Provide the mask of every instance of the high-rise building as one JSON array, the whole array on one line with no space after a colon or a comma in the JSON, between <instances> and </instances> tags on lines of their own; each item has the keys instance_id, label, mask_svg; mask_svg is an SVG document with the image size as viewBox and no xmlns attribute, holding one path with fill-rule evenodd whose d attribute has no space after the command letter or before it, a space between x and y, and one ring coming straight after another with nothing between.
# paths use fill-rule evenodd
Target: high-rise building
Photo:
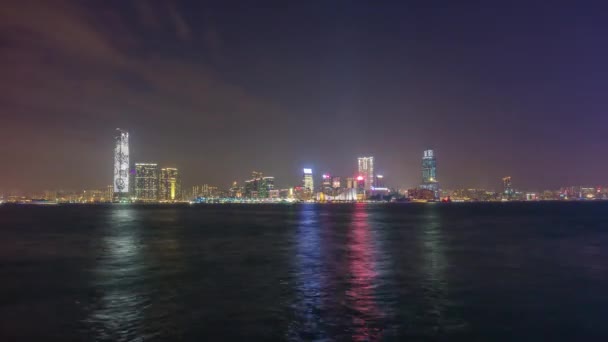
<instances>
[{"instance_id":1,"label":"high-rise building","mask_svg":"<svg viewBox=\"0 0 608 342\"><path fill-rule=\"evenodd\" d=\"M330 174L327 173L322 175L322 192L328 195L333 195L333 189L332 182L332 178Z\"/></svg>"},{"instance_id":2,"label":"high-rise building","mask_svg":"<svg viewBox=\"0 0 608 342\"><path fill-rule=\"evenodd\" d=\"M257 189L256 185L255 180L251 179L252 180L246 180L244 186L244 194L246 198L254 198L254 192L257 197Z\"/></svg>"},{"instance_id":3,"label":"high-rise building","mask_svg":"<svg viewBox=\"0 0 608 342\"><path fill-rule=\"evenodd\" d=\"M232 185L229 190L229 197L234 198L240 198L241 196L241 190L239 186L238 185L237 181L233 181Z\"/></svg>"},{"instance_id":4,"label":"high-rise building","mask_svg":"<svg viewBox=\"0 0 608 342\"><path fill-rule=\"evenodd\" d=\"M513 188L512 187L511 177L509 176L502 178L503 184L503 194L507 196L509 198L513 196L514 192Z\"/></svg>"},{"instance_id":5,"label":"high-rise building","mask_svg":"<svg viewBox=\"0 0 608 342\"><path fill-rule=\"evenodd\" d=\"M374 157L358 157L358 176L362 176L364 178L365 186L365 190L370 190L373 185L374 177Z\"/></svg>"},{"instance_id":6,"label":"high-rise building","mask_svg":"<svg viewBox=\"0 0 608 342\"><path fill-rule=\"evenodd\" d=\"M382 175L376 175L375 178L374 187L377 188L384 188L385 186L384 180L384 176Z\"/></svg>"},{"instance_id":7,"label":"high-rise building","mask_svg":"<svg viewBox=\"0 0 608 342\"><path fill-rule=\"evenodd\" d=\"M341 188L342 186L341 182L341 178L337 176L334 176L332 180L332 187L335 189Z\"/></svg>"},{"instance_id":8,"label":"high-rise building","mask_svg":"<svg viewBox=\"0 0 608 342\"><path fill-rule=\"evenodd\" d=\"M137 201L150 202L157 201L158 199L159 186L158 165L155 163L135 163L135 197Z\"/></svg>"},{"instance_id":9,"label":"high-rise building","mask_svg":"<svg viewBox=\"0 0 608 342\"><path fill-rule=\"evenodd\" d=\"M258 193L260 198L268 198L270 197L270 193L274 190L275 182L275 178L271 176L267 176L262 178L260 184L259 182L259 186Z\"/></svg>"},{"instance_id":10,"label":"high-rise building","mask_svg":"<svg viewBox=\"0 0 608 342\"><path fill-rule=\"evenodd\" d=\"M366 188L365 190L366 184L366 180L364 176L358 176L356 179L355 185L357 197L358 201L359 200L365 199L366 195Z\"/></svg>"},{"instance_id":11,"label":"high-rise building","mask_svg":"<svg viewBox=\"0 0 608 342\"><path fill-rule=\"evenodd\" d=\"M356 188L355 178L351 177L347 177L346 180L346 186L345 186L347 189Z\"/></svg>"},{"instance_id":12,"label":"high-rise building","mask_svg":"<svg viewBox=\"0 0 608 342\"><path fill-rule=\"evenodd\" d=\"M162 201L177 201L181 200L181 181L179 173L177 168L161 168L160 184L160 188L159 199Z\"/></svg>"},{"instance_id":13,"label":"high-rise building","mask_svg":"<svg viewBox=\"0 0 608 342\"><path fill-rule=\"evenodd\" d=\"M121 129L117 129L117 133L115 137L114 158L114 195L116 200L127 199L129 192L129 135L127 131Z\"/></svg>"},{"instance_id":14,"label":"high-rise building","mask_svg":"<svg viewBox=\"0 0 608 342\"><path fill-rule=\"evenodd\" d=\"M245 181L245 197L250 198L268 198L269 194L269 190L274 189L274 177L263 177L263 172L252 171L252 179Z\"/></svg>"},{"instance_id":15,"label":"high-rise building","mask_svg":"<svg viewBox=\"0 0 608 342\"><path fill-rule=\"evenodd\" d=\"M436 172L436 158L433 150L430 149L423 152L422 165L422 188L437 191L438 189L438 182Z\"/></svg>"},{"instance_id":16,"label":"high-rise building","mask_svg":"<svg viewBox=\"0 0 608 342\"><path fill-rule=\"evenodd\" d=\"M312 169L308 168L304 168L303 171L303 190L306 192L310 193L314 193L314 185Z\"/></svg>"}]
</instances>

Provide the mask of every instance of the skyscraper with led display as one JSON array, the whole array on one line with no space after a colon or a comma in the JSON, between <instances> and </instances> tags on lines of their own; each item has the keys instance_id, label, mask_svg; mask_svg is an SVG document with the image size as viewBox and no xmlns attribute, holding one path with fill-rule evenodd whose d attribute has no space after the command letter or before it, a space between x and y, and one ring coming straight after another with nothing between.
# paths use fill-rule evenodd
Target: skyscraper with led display
<instances>
[{"instance_id":1,"label":"skyscraper with led display","mask_svg":"<svg viewBox=\"0 0 608 342\"><path fill-rule=\"evenodd\" d=\"M135 163L135 196L137 201L149 202L158 201L159 185L159 178L158 165L155 163Z\"/></svg>"},{"instance_id":2,"label":"skyscraper with led display","mask_svg":"<svg viewBox=\"0 0 608 342\"><path fill-rule=\"evenodd\" d=\"M374 181L374 157L358 157L358 176L363 176L365 185L365 190L370 190L373 185Z\"/></svg>"},{"instance_id":3,"label":"skyscraper with led display","mask_svg":"<svg viewBox=\"0 0 608 342\"><path fill-rule=\"evenodd\" d=\"M437 191L438 189L438 182L436 172L436 158L433 150L430 149L423 152L422 165L422 188Z\"/></svg>"},{"instance_id":4,"label":"skyscraper with led display","mask_svg":"<svg viewBox=\"0 0 608 342\"><path fill-rule=\"evenodd\" d=\"M179 173L177 168L161 168L160 185L160 200L170 202L177 201L181 200L181 181Z\"/></svg>"},{"instance_id":5,"label":"skyscraper with led display","mask_svg":"<svg viewBox=\"0 0 608 342\"><path fill-rule=\"evenodd\" d=\"M114 159L114 199L119 200L128 198L129 190L129 135L127 131L118 128L115 136Z\"/></svg>"}]
</instances>

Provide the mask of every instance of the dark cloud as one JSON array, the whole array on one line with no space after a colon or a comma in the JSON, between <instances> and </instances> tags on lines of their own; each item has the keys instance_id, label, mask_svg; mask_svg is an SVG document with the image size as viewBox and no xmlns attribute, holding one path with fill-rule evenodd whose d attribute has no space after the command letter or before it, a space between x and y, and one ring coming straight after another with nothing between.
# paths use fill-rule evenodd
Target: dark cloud
<instances>
[{"instance_id":1,"label":"dark cloud","mask_svg":"<svg viewBox=\"0 0 608 342\"><path fill-rule=\"evenodd\" d=\"M146 46L146 37L138 33L138 24L129 22L130 17L110 29L97 24L101 20L92 18L101 15L114 21L122 17L107 9L87 8L81 2L15 1L4 5L0 13L0 29L4 43L0 49L0 62L3 66L0 101L3 114L0 119L4 145L18 145L20 140L26 139L25 148L32 142L31 136L59 143L49 144L47 149L37 145L35 153L57 159L70 146L82 146L72 154L75 159L91 153L99 152L99 146L107 148L109 140L90 150L93 136L109 138L113 127L127 127L135 131L148 129L157 132L146 139L162 139L173 140L169 136L194 135L191 123L206 131L220 130L232 127L238 131L243 128L236 122L244 115L258 118L271 117L276 109L270 102L261 100L235 85L224 82L218 74L204 64L165 55L133 53L124 47L126 40L132 41L132 45ZM53 181L60 187L101 186L109 181L101 157L96 166L91 166L92 178L77 184L69 178L54 180L37 177L33 179L20 179L19 186L54 186ZM162 8L149 7L149 3L141 2L137 7L137 14L146 30L157 26L157 15ZM171 4L169 14L180 40L190 40L190 29L175 7ZM22 156L13 164L16 169L26 162ZM174 164L178 158L165 158ZM152 153L148 153L151 159L158 158ZM19 136L9 131L21 131ZM15 176L18 172L11 170L11 175ZM90 142L83 146L82 139Z\"/></svg>"}]
</instances>

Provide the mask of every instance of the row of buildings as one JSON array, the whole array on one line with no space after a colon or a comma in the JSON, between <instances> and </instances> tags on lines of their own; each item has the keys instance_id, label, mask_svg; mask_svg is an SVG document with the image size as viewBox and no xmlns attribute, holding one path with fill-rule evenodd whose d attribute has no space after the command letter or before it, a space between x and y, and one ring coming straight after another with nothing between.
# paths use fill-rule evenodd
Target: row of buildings
<instances>
[{"instance_id":1,"label":"row of buildings","mask_svg":"<svg viewBox=\"0 0 608 342\"><path fill-rule=\"evenodd\" d=\"M303 168L302 183L286 189L275 189L275 178L271 176L264 176L262 172L254 171L251 178L245 181L243 186L238 186L235 181L229 191L225 192L208 185L194 186L190 195L182 192L180 175L176 168L159 168L158 163L135 163L135 168L131 170L129 147L129 132L117 128L114 151L114 170L113 201L118 202L170 202L225 197L263 200L268 199L290 198L307 201L312 200L328 201L333 200L361 200L386 195L391 191L385 185L383 175L375 173L374 156L357 158L357 170L355 175L347 177L333 176L329 173L323 173L321 184L316 187L312 168ZM423 152L422 167L422 184L418 187L417 191L433 198L439 197L439 184L437 179L435 154L433 150L427 150Z\"/></svg>"},{"instance_id":2,"label":"row of buildings","mask_svg":"<svg viewBox=\"0 0 608 342\"><path fill-rule=\"evenodd\" d=\"M178 169L171 167L161 167L156 163L144 162L134 163L134 169L131 169L129 147L129 132L118 128L115 138L114 157L114 181L112 198L114 202L173 202L182 200L181 179Z\"/></svg>"},{"instance_id":3,"label":"row of buildings","mask_svg":"<svg viewBox=\"0 0 608 342\"><path fill-rule=\"evenodd\" d=\"M272 201L282 199L309 201L344 201L393 199L435 201L439 200L470 201L581 200L608 199L608 187L565 187L558 190L548 190L537 192L526 192L515 189L510 176L502 178L502 191L490 191L483 189L467 189L449 190L441 189L437 174L437 160L434 150L428 149L422 152L421 175L421 183L416 187L405 190L393 191L387 186L383 175L376 173L374 156L356 158L356 170L353 175L345 177L332 175L328 172L316 175L311 168L303 168L301 182L286 188L277 188L275 178L258 171L253 171L250 178L246 180L240 185L235 180L228 189L206 184L193 186L191 191L183 189L179 169L172 167L160 167L157 163L147 162L137 162L131 168L129 148L129 132L117 128L114 149L114 182L106 188L73 192L69 191L47 191L30 195L10 194L0 195L0 202L19 202L42 201L64 203L146 202L213 201L221 199L230 199L251 201Z\"/></svg>"}]
</instances>

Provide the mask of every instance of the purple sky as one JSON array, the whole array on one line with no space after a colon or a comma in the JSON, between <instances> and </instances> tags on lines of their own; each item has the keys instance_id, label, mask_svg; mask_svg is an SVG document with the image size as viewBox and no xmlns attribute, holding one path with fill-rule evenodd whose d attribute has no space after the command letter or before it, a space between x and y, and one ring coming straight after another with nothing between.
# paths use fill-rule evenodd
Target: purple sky
<instances>
[{"instance_id":1,"label":"purple sky","mask_svg":"<svg viewBox=\"0 0 608 342\"><path fill-rule=\"evenodd\" d=\"M608 184L607 133L608 25L605 4L577 1L564 6L544 1L511 1L496 5L489 1L454 2L392 1L381 4L370 1L241 1L117 1L18 1L3 1L0 16L0 191L97 188L112 183L112 139L116 126L131 131L132 162L156 162L181 169L185 186L206 183L227 187L232 180L245 180L254 169L276 177L279 186L299 183L302 167L312 167L319 176L324 172L345 176L354 175L357 156L375 155L377 171L384 173L390 186L411 186L419 184L422 149L433 147L438 157L438 178L445 187L499 187L501 177L511 175L516 188L538 189L581 184L593 185Z\"/></svg>"}]
</instances>

